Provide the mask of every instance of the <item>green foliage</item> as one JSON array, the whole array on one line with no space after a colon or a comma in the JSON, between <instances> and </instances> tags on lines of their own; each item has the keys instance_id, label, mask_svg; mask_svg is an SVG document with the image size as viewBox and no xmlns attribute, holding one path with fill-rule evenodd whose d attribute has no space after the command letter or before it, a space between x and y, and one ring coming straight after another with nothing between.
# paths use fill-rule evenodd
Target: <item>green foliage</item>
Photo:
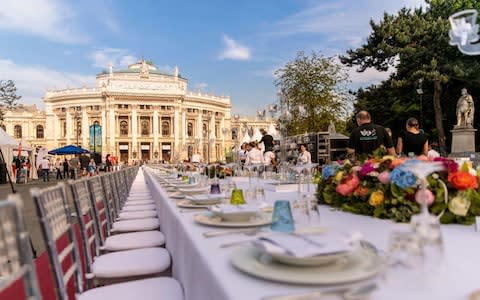
<instances>
[{"instance_id":1,"label":"green foliage","mask_svg":"<svg viewBox=\"0 0 480 300\"><path fill-rule=\"evenodd\" d=\"M351 101L349 100L350 96L346 91L345 85L348 81L348 75L343 66L337 63L333 57L326 57L319 53L314 52L309 56L303 52L299 52L294 60L288 63L283 67L275 71L275 74L278 78L275 83L287 101L289 109L293 116L292 120L287 125L288 132L292 135L322 130L326 130L330 121L336 121L347 114L347 110ZM302 116L299 110L300 105L306 109L306 115Z\"/></svg>"},{"instance_id":2,"label":"green foliage","mask_svg":"<svg viewBox=\"0 0 480 300\"><path fill-rule=\"evenodd\" d=\"M15 107L18 103L17 103L20 98L21 100L21 97L16 94L17 89L14 82L11 80L0 80L0 100L6 109L11 109ZM3 111L0 111L0 120L3 121L3 117L4 115Z\"/></svg>"},{"instance_id":3,"label":"green foliage","mask_svg":"<svg viewBox=\"0 0 480 300\"><path fill-rule=\"evenodd\" d=\"M423 115L423 128L439 140L440 145L445 149L446 143L446 135L444 127L451 128L456 121L454 104L459 97L461 88L466 87L471 91L475 90L480 80L480 61L477 57L465 56L454 47L449 45L449 26L448 17L454 12L469 8L480 9L480 2L471 0L429 0L427 9L412 10L404 8L394 15L385 14L383 18L378 24L372 21L370 23L372 31L365 44L357 49L348 50L346 55L340 61L348 66L357 66L360 73L371 67L384 72L390 67L396 67L389 79L378 86L373 86L365 90L360 90L356 94L358 100L355 110L375 108L373 121L393 128L394 134L404 127L405 120L412 116L419 118ZM422 88L424 92L422 96L416 94L417 83L420 78L424 79ZM419 105L420 97L423 97L423 110Z\"/></svg>"}]
</instances>

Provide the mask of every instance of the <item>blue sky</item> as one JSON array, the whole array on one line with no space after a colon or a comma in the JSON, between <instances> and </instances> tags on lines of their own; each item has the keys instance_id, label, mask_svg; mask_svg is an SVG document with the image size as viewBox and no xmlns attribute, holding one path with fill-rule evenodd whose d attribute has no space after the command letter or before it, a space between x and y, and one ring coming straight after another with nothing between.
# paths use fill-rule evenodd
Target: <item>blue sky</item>
<instances>
[{"instance_id":1,"label":"blue sky","mask_svg":"<svg viewBox=\"0 0 480 300\"><path fill-rule=\"evenodd\" d=\"M276 100L273 72L295 58L297 51L310 52L314 50L329 56L343 54L346 49L360 46L370 32L369 19L379 20L384 12L394 13L404 6L410 7L422 5L422 0L248 0L155 0L149 1L105 0L62 1L58 0L3 0L0 16L0 79L15 80L23 103L43 106L42 98L47 89L73 87L94 86L96 74L107 67L110 62L114 64L114 69L120 69L142 57L152 60L163 71L171 72L175 66L179 67L181 74L189 80L189 89L230 96L234 112L243 115L254 115L257 109L262 109ZM386 78L386 74L370 70L360 74L351 70L352 87L365 86Z\"/></svg>"}]
</instances>

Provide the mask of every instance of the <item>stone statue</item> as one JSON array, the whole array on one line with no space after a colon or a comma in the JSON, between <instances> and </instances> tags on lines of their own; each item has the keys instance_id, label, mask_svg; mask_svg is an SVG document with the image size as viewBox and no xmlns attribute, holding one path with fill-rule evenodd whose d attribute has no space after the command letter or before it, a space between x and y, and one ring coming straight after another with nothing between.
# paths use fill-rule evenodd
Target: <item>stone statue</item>
<instances>
[{"instance_id":1,"label":"stone statue","mask_svg":"<svg viewBox=\"0 0 480 300\"><path fill-rule=\"evenodd\" d=\"M461 93L462 93L461 97L458 99L456 109L457 118L457 122L456 127L473 127L474 109L474 104L472 96L468 94L467 89L463 88Z\"/></svg>"}]
</instances>

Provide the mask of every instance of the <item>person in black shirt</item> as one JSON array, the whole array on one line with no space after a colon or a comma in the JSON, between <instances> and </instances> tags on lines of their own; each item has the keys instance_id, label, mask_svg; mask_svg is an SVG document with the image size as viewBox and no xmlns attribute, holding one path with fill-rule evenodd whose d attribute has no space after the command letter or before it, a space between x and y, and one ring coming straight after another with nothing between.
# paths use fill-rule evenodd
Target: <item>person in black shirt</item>
<instances>
[{"instance_id":1,"label":"person in black shirt","mask_svg":"<svg viewBox=\"0 0 480 300\"><path fill-rule=\"evenodd\" d=\"M273 151L274 144L273 143L273 137L266 132L265 129L260 129L262 136L261 140L258 142L261 143L263 142L265 148L264 152Z\"/></svg>"},{"instance_id":2,"label":"person in black shirt","mask_svg":"<svg viewBox=\"0 0 480 300\"><path fill-rule=\"evenodd\" d=\"M350 135L349 144L347 151L350 155L361 156L372 154L377 149L382 146L385 147L390 155L396 155L392 140L385 128L379 125L372 124L370 114L366 111L359 111L356 116L356 120L359 127L355 128Z\"/></svg>"},{"instance_id":3,"label":"person in black shirt","mask_svg":"<svg viewBox=\"0 0 480 300\"><path fill-rule=\"evenodd\" d=\"M401 132L398 138L397 145L397 153L401 154L409 155L411 152L415 155L427 155L428 151L428 140L425 134L421 133L419 129L419 121L415 118L409 118L406 123L406 131Z\"/></svg>"}]
</instances>

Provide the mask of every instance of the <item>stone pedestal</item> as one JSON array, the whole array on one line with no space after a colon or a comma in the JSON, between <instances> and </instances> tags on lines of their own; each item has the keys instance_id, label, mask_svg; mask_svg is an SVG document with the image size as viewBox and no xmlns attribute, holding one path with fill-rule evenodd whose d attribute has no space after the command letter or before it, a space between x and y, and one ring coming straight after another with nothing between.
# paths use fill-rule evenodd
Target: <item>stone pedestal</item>
<instances>
[{"instance_id":1,"label":"stone pedestal","mask_svg":"<svg viewBox=\"0 0 480 300\"><path fill-rule=\"evenodd\" d=\"M451 130L452 136L451 153L475 152L475 134L477 130L473 128L469 127L459 127L455 126L453 130Z\"/></svg>"}]
</instances>

